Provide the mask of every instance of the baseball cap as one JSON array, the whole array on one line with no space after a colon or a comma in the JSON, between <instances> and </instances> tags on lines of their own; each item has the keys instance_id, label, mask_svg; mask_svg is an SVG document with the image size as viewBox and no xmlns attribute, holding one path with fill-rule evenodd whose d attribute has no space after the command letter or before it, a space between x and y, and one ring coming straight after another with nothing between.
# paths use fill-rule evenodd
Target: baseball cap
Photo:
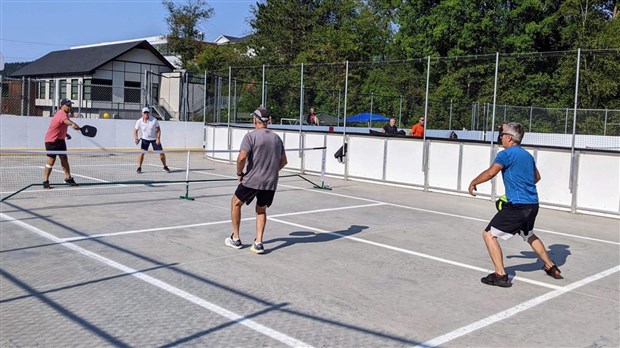
<instances>
[{"instance_id":1,"label":"baseball cap","mask_svg":"<svg viewBox=\"0 0 620 348\"><path fill-rule=\"evenodd\" d=\"M252 116L258 119L264 123L270 122L269 121L270 118L268 112L265 108L259 107L252 113Z\"/></svg>"},{"instance_id":2,"label":"baseball cap","mask_svg":"<svg viewBox=\"0 0 620 348\"><path fill-rule=\"evenodd\" d=\"M148 107L144 107L142 110L143 114L145 112L150 113L150 108Z\"/></svg>"},{"instance_id":3,"label":"baseball cap","mask_svg":"<svg viewBox=\"0 0 620 348\"><path fill-rule=\"evenodd\" d=\"M62 100L61 98L60 104L61 106L65 105L69 106L73 106L71 105L73 104L71 100L64 98Z\"/></svg>"}]
</instances>

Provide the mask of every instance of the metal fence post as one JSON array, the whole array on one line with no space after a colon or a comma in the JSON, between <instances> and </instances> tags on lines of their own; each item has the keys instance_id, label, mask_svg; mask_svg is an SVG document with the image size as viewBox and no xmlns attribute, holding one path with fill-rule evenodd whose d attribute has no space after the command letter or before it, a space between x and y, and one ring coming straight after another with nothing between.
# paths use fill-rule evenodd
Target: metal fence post
<instances>
[{"instance_id":1,"label":"metal fence post","mask_svg":"<svg viewBox=\"0 0 620 348\"><path fill-rule=\"evenodd\" d=\"M422 166L422 170L424 173L424 191L428 191L429 186L428 167L429 147L430 143L426 139L426 130L423 135L423 149ZM429 96L430 81L431 59L430 54L427 58L427 67L426 86L425 99L424 122L424 129L427 130L428 118Z\"/></svg>"},{"instance_id":2,"label":"metal fence post","mask_svg":"<svg viewBox=\"0 0 620 348\"><path fill-rule=\"evenodd\" d=\"M573 181L575 177L575 173L576 169L575 166L576 162L575 153L576 128L577 110L578 105L579 85L580 61L581 49L579 48L577 52L576 77L573 116L572 144L571 147L571 161L569 181L569 189L572 194L574 199L576 191L574 187ZM575 212L574 208L571 208L572 212Z\"/></svg>"},{"instance_id":3,"label":"metal fence post","mask_svg":"<svg viewBox=\"0 0 620 348\"><path fill-rule=\"evenodd\" d=\"M232 68L233 67L229 66L228 83L228 108L227 127L228 133L227 150L231 150L231 134L230 121L231 107L231 103L232 73ZM229 152L229 161L232 162L232 153Z\"/></svg>"},{"instance_id":4,"label":"metal fence post","mask_svg":"<svg viewBox=\"0 0 620 348\"><path fill-rule=\"evenodd\" d=\"M608 117L608 109L605 109L604 127L603 135L605 136L606 134L607 125Z\"/></svg>"},{"instance_id":5,"label":"metal fence post","mask_svg":"<svg viewBox=\"0 0 620 348\"><path fill-rule=\"evenodd\" d=\"M265 64L263 64L262 67L262 75L261 94L261 102L264 108L268 107L267 106L266 99L266 78Z\"/></svg>"},{"instance_id":6,"label":"metal fence post","mask_svg":"<svg viewBox=\"0 0 620 348\"><path fill-rule=\"evenodd\" d=\"M399 108L399 128L402 128L402 124L401 120L402 116L402 105L403 97L404 96L400 95Z\"/></svg>"},{"instance_id":7,"label":"metal fence post","mask_svg":"<svg viewBox=\"0 0 620 348\"><path fill-rule=\"evenodd\" d=\"M347 111L348 89L348 81L349 61L347 60L345 64L345 87L344 91L343 122L343 149L345 169L344 172L344 179L347 180L348 178L348 155L347 151L346 130L347 119L346 118Z\"/></svg>"},{"instance_id":8,"label":"metal fence post","mask_svg":"<svg viewBox=\"0 0 620 348\"><path fill-rule=\"evenodd\" d=\"M529 125L528 132L531 132L532 124L533 108L534 107L530 106Z\"/></svg>"},{"instance_id":9,"label":"metal fence post","mask_svg":"<svg viewBox=\"0 0 620 348\"><path fill-rule=\"evenodd\" d=\"M498 81L499 61L499 52L496 52L495 72L494 81L493 109L492 114L491 134L490 141L490 154L489 165L492 164L496 154L494 143L495 134L495 120L496 112L497 90ZM491 182L491 199L494 200L496 196L496 178L493 178Z\"/></svg>"},{"instance_id":10,"label":"metal fence post","mask_svg":"<svg viewBox=\"0 0 620 348\"><path fill-rule=\"evenodd\" d=\"M300 72L300 94L299 117L299 148L302 149L303 147L302 136L303 105L304 103L304 65L305 64L301 63ZM304 166L304 162L302 156L302 150L301 150L298 153L299 158L302 158L302 171Z\"/></svg>"},{"instance_id":11,"label":"metal fence post","mask_svg":"<svg viewBox=\"0 0 620 348\"><path fill-rule=\"evenodd\" d=\"M24 111L25 93L25 77L22 77L21 84L20 108L20 116L24 116Z\"/></svg>"}]
</instances>

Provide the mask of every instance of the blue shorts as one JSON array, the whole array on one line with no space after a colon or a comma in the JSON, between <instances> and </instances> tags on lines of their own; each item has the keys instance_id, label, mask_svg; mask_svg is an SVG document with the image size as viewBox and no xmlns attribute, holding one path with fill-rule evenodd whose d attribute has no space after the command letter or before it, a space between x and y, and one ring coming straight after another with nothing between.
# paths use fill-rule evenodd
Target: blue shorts
<instances>
[{"instance_id":1,"label":"blue shorts","mask_svg":"<svg viewBox=\"0 0 620 348\"><path fill-rule=\"evenodd\" d=\"M152 144L152 147L154 151L162 151L163 149L163 147L159 144L156 143L156 140L151 140L141 139L141 149L147 151L148 151L150 145Z\"/></svg>"}]
</instances>

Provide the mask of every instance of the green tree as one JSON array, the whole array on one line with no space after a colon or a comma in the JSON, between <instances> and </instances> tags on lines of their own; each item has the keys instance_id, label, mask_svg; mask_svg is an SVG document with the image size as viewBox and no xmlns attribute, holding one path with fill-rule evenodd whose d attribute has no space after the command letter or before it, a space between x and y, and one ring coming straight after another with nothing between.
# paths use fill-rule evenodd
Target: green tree
<instances>
[{"instance_id":1,"label":"green tree","mask_svg":"<svg viewBox=\"0 0 620 348\"><path fill-rule=\"evenodd\" d=\"M200 50L203 45L204 38L202 33L198 29L198 25L204 21L208 20L213 14L213 9L209 7L205 0L188 0L182 5L177 5L173 0L163 0L162 3L168 12L166 19L170 33L166 36L170 48L173 52L180 55L183 68L193 67L192 62Z\"/></svg>"}]
</instances>

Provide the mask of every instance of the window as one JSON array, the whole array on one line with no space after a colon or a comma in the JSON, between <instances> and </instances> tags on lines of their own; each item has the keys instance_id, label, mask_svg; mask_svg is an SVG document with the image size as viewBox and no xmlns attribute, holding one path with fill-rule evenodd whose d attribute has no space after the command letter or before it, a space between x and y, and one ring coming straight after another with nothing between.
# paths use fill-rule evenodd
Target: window
<instances>
[{"instance_id":1,"label":"window","mask_svg":"<svg viewBox=\"0 0 620 348\"><path fill-rule=\"evenodd\" d=\"M92 80L90 79L84 79L83 82L83 99L88 101L92 100L92 92L91 94L92 88Z\"/></svg>"},{"instance_id":2,"label":"window","mask_svg":"<svg viewBox=\"0 0 620 348\"><path fill-rule=\"evenodd\" d=\"M140 82L125 81L124 96L124 100L125 102L134 103L140 103L141 91L140 86Z\"/></svg>"},{"instance_id":3,"label":"window","mask_svg":"<svg viewBox=\"0 0 620 348\"><path fill-rule=\"evenodd\" d=\"M63 98L67 98L67 86L68 84L66 80L61 80L60 83L60 94L59 98L61 99Z\"/></svg>"},{"instance_id":4,"label":"window","mask_svg":"<svg viewBox=\"0 0 620 348\"><path fill-rule=\"evenodd\" d=\"M48 99L53 100L55 99L55 87L56 85L54 80L49 80L49 90Z\"/></svg>"},{"instance_id":5,"label":"window","mask_svg":"<svg viewBox=\"0 0 620 348\"><path fill-rule=\"evenodd\" d=\"M43 80L39 80L38 83L38 98L41 99L45 99L46 97L46 87L47 81Z\"/></svg>"},{"instance_id":6,"label":"window","mask_svg":"<svg viewBox=\"0 0 620 348\"><path fill-rule=\"evenodd\" d=\"M92 79L91 100L96 101L112 101L112 80L98 79Z\"/></svg>"},{"instance_id":7,"label":"window","mask_svg":"<svg viewBox=\"0 0 620 348\"><path fill-rule=\"evenodd\" d=\"M78 79L71 79L71 100L75 101L79 98L78 93Z\"/></svg>"}]
</instances>

